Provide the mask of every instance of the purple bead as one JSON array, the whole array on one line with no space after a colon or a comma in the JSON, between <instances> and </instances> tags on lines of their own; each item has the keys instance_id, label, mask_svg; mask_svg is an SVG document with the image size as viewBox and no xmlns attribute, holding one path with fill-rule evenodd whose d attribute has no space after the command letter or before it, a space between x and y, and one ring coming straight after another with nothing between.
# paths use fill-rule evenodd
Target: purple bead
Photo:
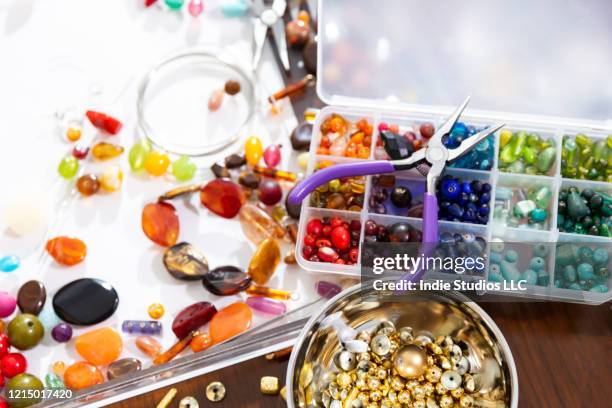
<instances>
[{"instance_id":1,"label":"purple bead","mask_svg":"<svg viewBox=\"0 0 612 408\"><path fill-rule=\"evenodd\" d=\"M122 332L131 334L135 333L140 334L156 335L161 333L162 327L161 323L157 321L131 320L127 320L122 323Z\"/></svg>"},{"instance_id":2,"label":"purple bead","mask_svg":"<svg viewBox=\"0 0 612 408\"><path fill-rule=\"evenodd\" d=\"M341 287L333 283L325 281L316 281L315 287L317 294L328 299L332 298L342 291Z\"/></svg>"},{"instance_id":3,"label":"purple bead","mask_svg":"<svg viewBox=\"0 0 612 408\"><path fill-rule=\"evenodd\" d=\"M69 325L64 323L60 323L53 328L51 333L54 340L60 343L64 343L69 341L72 337L73 333L73 328Z\"/></svg>"},{"instance_id":4,"label":"purple bead","mask_svg":"<svg viewBox=\"0 0 612 408\"><path fill-rule=\"evenodd\" d=\"M276 316L284 314L286 311L286 305L282 302L259 296L251 296L246 299L246 304L254 310L267 314Z\"/></svg>"}]
</instances>

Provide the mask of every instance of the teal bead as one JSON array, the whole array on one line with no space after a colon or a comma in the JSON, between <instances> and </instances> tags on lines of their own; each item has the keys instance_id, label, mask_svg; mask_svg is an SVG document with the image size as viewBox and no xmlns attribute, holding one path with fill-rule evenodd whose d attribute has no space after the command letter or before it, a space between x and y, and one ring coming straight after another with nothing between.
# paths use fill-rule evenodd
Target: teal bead
<instances>
[{"instance_id":1,"label":"teal bead","mask_svg":"<svg viewBox=\"0 0 612 408\"><path fill-rule=\"evenodd\" d=\"M71 156L67 156L61 161L58 167L58 172L60 176L67 180L73 178L77 174L79 167L78 161L75 157Z\"/></svg>"},{"instance_id":2,"label":"teal bead","mask_svg":"<svg viewBox=\"0 0 612 408\"><path fill-rule=\"evenodd\" d=\"M504 281L504 279L502 275L498 273L489 273L488 280L492 282L496 282L500 283Z\"/></svg>"},{"instance_id":3,"label":"teal bead","mask_svg":"<svg viewBox=\"0 0 612 408\"><path fill-rule=\"evenodd\" d=\"M45 333L51 333L52 329L59 324L63 322L62 321L55 312L51 302L47 301L38 315L38 319L44 327Z\"/></svg>"},{"instance_id":4,"label":"teal bead","mask_svg":"<svg viewBox=\"0 0 612 408\"><path fill-rule=\"evenodd\" d=\"M534 201L537 207L541 209L546 209L549 205L552 198L552 192L550 188L544 186L534 191L530 194L530 198Z\"/></svg>"},{"instance_id":5,"label":"teal bead","mask_svg":"<svg viewBox=\"0 0 612 408\"><path fill-rule=\"evenodd\" d=\"M177 181L186 181L191 180L194 176L197 170L197 166L186 156L182 156L172 164L172 172Z\"/></svg>"},{"instance_id":6,"label":"teal bead","mask_svg":"<svg viewBox=\"0 0 612 408\"><path fill-rule=\"evenodd\" d=\"M572 284L568 285L568 289L577 290L583 290L582 286L578 283L570 283Z\"/></svg>"},{"instance_id":7,"label":"teal bead","mask_svg":"<svg viewBox=\"0 0 612 408\"><path fill-rule=\"evenodd\" d=\"M603 248L596 248L593 252L593 259L594 263L599 265L601 264L605 264L607 263L609 259L609 255L607 251Z\"/></svg>"},{"instance_id":8,"label":"teal bead","mask_svg":"<svg viewBox=\"0 0 612 408\"><path fill-rule=\"evenodd\" d=\"M571 244L562 244L557 247L556 258L555 260L558 265L564 266L576 263L578 256L578 246Z\"/></svg>"},{"instance_id":9,"label":"teal bead","mask_svg":"<svg viewBox=\"0 0 612 408\"><path fill-rule=\"evenodd\" d=\"M574 226L573 233L580 234L586 234L586 231L584 227L581 223L576 223Z\"/></svg>"},{"instance_id":10,"label":"teal bead","mask_svg":"<svg viewBox=\"0 0 612 408\"><path fill-rule=\"evenodd\" d=\"M553 164L556 158L556 147L549 147L540 152L537 157L536 166L538 170L541 174L545 174L549 171Z\"/></svg>"},{"instance_id":11,"label":"teal bead","mask_svg":"<svg viewBox=\"0 0 612 408\"><path fill-rule=\"evenodd\" d=\"M499 265L501 262L503 258L501 253L497 252L492 252L490 255L490 264L495 264Z\"/></svg>"},{"instance_id":12,"label":"teal bead","mask_svg":"<svg viewBox=\"0 0 612 408\"><path fill-rule=\"evenodd\" d=\"M563 268L563 276L566 282L575 282L577 279L577 273L576 268L572 265L568 265Z\"/></svg>"},{"instance_id":13,"label":"teal bead","mask_svg":"<svg viewBox=\"0 0 612 408\"><path fill-rule=\"evenodd\" d=\"M532 211L536 209L536 205L534 201L530 200L523 200L516 203L513 207L513 216L520 218L526 218L530 213Z\"/></svg>"},{"instance_id":14,"label":"teal bead","mask_svg":"<svg viewBox=\"0 0 612 408\"><path fill-rule=\"evenodd\" d=\"M577 191L573 191L569 193L567 200L567 210L569 215L574 218L580 218L590 214L590 210L585 201L586 201Z\"/></svg>"},{"instance_id":15,"label":"teal bead","mask_svg":"<svg viewBox=\"0 0 612 408\"><path fill-rule=\"evenodd\" d=\"M578 265L577 269L578 277L582 280L588 280L593 279L595 275L593 267L588 263L582 263Z\"/></svg>"},{"instance_id":16,"label":"teal bead","mask_svg":"<svg viewBox=\"0 0 612 408\"><path fill-rule=\"evenodd\" d=\"M560 228L565 222L565 218L563 214L558 213L557 216L557 224Z\"/></svg>"},{"instance_id":17,"label":"teal bead","mask_svg":"<svg viewBox=\"0 0 612 408\"><path fill-rule=\"evenodd\" d=\"M497 200L510 200L512 197L513 193L511 188L503 187L497 187L496 191L495 196Z\"/></svg>"},{"instance_id":18,"label":"teal bead","mask_svg":"<svg viewBox=\"0 0 612 408\"><path fill-rule=\"evenodd\" d=\"M229 18L242 17L247 13L248 9L248 5L245 1L237 0L233 0L231 1L227 1L222 3L221 9L224 16Z\"/></svg>"},{"instance_id":19,"label":"teal bead","mask_svg":"<svg viewBox=\"0 0 612 408\"><path fill-rule=\"evenodd\" d=\"M20 258L14 255L9 255L4 257L0 258L0 271L3 272L11 272L15 270L19 267L20 263Z\"/></svg>"},{"instance_id":20,"label":"teal bead","mask_svg":"<svg viewBox=\"0 0 612 408\"><path fill-rule=\"evenodd\" d=\"M538 272L537 279L537 285L542 286L548 286L549 280L550 282L550 276L546 270L542 270Z\"/></svg>"},{"instance_id":21,"label":"teal bead","mask_svg":"<svg viewBox=\"0 0 612 408\"><path fill-rule=\"evenodd\" d=\"M539 257L544 258L548 255L549 251L549 248L547 244L539 243L534 245L532 253L534 257Z\"/></svg>"},{"instance_id":22,"label":"teal bead","mask_svg":"<svg viewBox=\"0 0 612 408\"><path fill-rule=\"evenodd\" d=\"M491 251L496 252L501 252L503 251L505 246L504 241L499 238L493 238L491 242Z\"/></svg>"},{"instance_id":23,"label":"teal bead","mask_svg":"<svg viewBox=\"0 0 612 408\"><path fill-rule=\"evenodd\" d=\"M184 0L165 0L165 3L170 9L177 10L181 8L183 6Z\"/></svg>"},{"instance_id":24,"label":"teal bead","mask_svg":"<svg viewBox=\"0 0 612 408\"><path fill-rule=\"evenodd\" d=\"M545 267L545 261L543 258L539 257L535 257L531 259L529 264L529 268L537 272L541 270Z\"/></svg>"},{"instance_id":25,"label":"teal bead","mask_svg":"<svg viewBox=\"0 0 612 408\"><path fill-rule=\"evenodd\" d=\"M536 223L541 223L545 222L548 216L548 212L544 209L538 208L536 208L529 213L529 216L530 220Z\"/></svg>"},{"instance_id":26,"label":"teal bead","mask_svg":"<svg viewBox=\"0 0 612 408\"><path fill-rule=\"evenodd\" d=\"M519 257L517 251L511 249L507 251L506 252L504 259L509 262L512 263L516 263Z\"/></svg>"},{"instance_id":27,"label":"teal bead","mask_svg":"<svg viewBox=\"0 0 612 408\"><path fill-rule=\"evenodd\" d=\"M538 276L536 272L530 269L528 269L522 274L522 278L527 284L532 286L536 284L538 280Z\"/></svg>"},{"instance_id":28,"label":"teal bead","mask_svg":"<svg viewBox=\"0 0 612 408\"><path fill-rule=\"evenodd\" d=\"M50 373L45 376L45 385L47 389L59 390L64 389L65 389L65 386L63 380L57 375L53 373Z\"/></svg>"},{"instance_id":29,"label":"teal bead","mask_svg":"<svg viewBox=\"0 0 612 408\"><path fill-rule=\"evenodd\" d=\"M505 260L501 262L500 267L502 275L506 280L512 281L516 281L520 280L521 276L521 273L517 268L514 263L509 262Z\"/></svg>"},{"instance_id":30,"label":"teal bead","mask_svg":"<svg viewBox=\"0 0 612 408\"><path fill-rule=\"evenodd\" d=\"M596 275L606 280L608 279L610 275L610 271L608 267L606 266L598 266L596 270Z\"/></svg>"},{"instance_id":31,"label":"teal bead","mask_svg":"<svg viewBox=\"0 0 612 408\"><path fill-rule=\"evenodd\" d=\"M590 247L584 246L583 246L579 248L578 253L579 260L582 262L586 262L590 263L593 262L593 251Z\"/></svg>"},{"instance_id":32,"label":"teal bead","mask_svg":"<svg viewBox=\"0 0 612 408\"><path fill-rule=\"evenodd\" d=\"M556 279L554 282L555 289L556 288L562 288L562 281L560 279Z\"/></svg>"},{"instance_id":33,"label":"teal bead","mask_svg":"<svg viewBox=\"0 0 612 408\"><path fill-rule=\"evenodd\" d=\"M593 286L589 291L591 292L602 293L607 293L609 289L608 286L600 284L600 285Z\"/></svg>"}]
</instances>

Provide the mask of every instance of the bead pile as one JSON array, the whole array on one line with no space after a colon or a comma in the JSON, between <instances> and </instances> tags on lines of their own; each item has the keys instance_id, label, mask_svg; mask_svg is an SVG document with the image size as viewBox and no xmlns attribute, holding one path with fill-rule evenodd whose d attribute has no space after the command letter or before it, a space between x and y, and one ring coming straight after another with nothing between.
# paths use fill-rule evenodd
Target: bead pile
<instances>
[{"instance_id":1,"label":"bead pile","mask_svg":"<svg viewBox=\"0 0 612 408\"><path fill-rule=\"evenodd\" d=\"M448 408L453 407L474 407L474 394L477 390L476 380L470 373L471 368L467 355L469 351L465 344L449 336L441 336L436 339L427 334L414 335L411 327L396 329L393 323L385 321L374 331L361 331L354 340L337 352L334 357L334 368L326 376L332 380L323 386L322 399L324 407L395 407L406 406L423 408L435 406ZM300 375L300 386L304 388L308 387L306 375ZM359 343L359 351L354 347Z\"/></svg>"},{"instance_id":2,"label":"bead pile","mask_svg":"<svg viewBox=\"0 0 612 408\"><path fill-rule=\"evenodd\" d=\"M495 222L504 226L535 229L548 229L550 226L550 219L552 192L550 187L546 185L535 186L529 189L519 188L509 188L498 185L495 196L495 205L493 218Z\"/></svg>"},{"instance_id":3,"label":"bead pile","mask_svg":"<svg viewBox=\"0 0 612 408\"><path fill-rule=\"evenodd\" d=\"M339 217L325 217L321 219L314 218L309 221L306 228L306 234L303 239L302 254L306 260L313 262L323 262L347 265L354 265L357 261L359 253L359 239L361 224L358 220L353 220L349 222Z\"/></svg>"},{"instance_id":4,"label":"bead pile","mask_svg":"<svg viewBox=\"0 0 612 408\"><path fill-rule=\"evenodd\" d=\"M608 247L604 244L583 245L567 244L558 244L555 265L555 287L562 288L602 293L608 292L609 288L608 284L610 276L610 272Z\"/></svg>"},{"instance_id":5,"label":"bead pile","mask_svg":"<svg viewBox=\"0 0 612 408\"><path fill-rule=\"evenodd\" d=\"M335 179L318 187L310 194L310 207L333 209L338 210L359 211L363 208L364 202L365 184L366 182L365 177L352 177L348 178ZM324 161L317 164L317 171L335 164L330 161Z\"/></svg>"},{"instance_id":6,"label":"bead pile","mask_svg":"<svg viewBox=\"0 0 612 408\"><path fill-rule=\"evenodd\" d=\"M590 188L580 189L576 187L570 187L568 188L562 188L559 194L557 223L559 231L563 232L601 236L608 237L612 237L612 197L604 192L594 190Z\"/></svg>"},{"instance_id":7,"label":"bead pile","mask_svg":"<svg viewBox=\"0 0 612 408\"><path fill-rule=\"evenodd\" d=\"M545 138L537 133L528 133L524 130L513 132L507 129L502 129L499 134L500 138L499 167L501 171L512 173L523 173L533 175L545 175L553 171L557 153L554 139L551 137Z\"/></svg>"},{"instance_id":8,"label":"bead pile","mask_svg":"<svg viewBox=\"0 0 612 408\"><path fill-rule=\"evenodd\" d=\"M612 134L606 138L595 141L591 138L583 134L579 134L574 137L567 135L563 137L562 150L561 158L562 162L561 172L563 177L568 178L586 179L591 180L612 182Z\"/></svg>"},{"instance_id":9,"label":"bead pile","mask_svg":"<svg viewBox=\"0 0 612 408\"><path fill-rule=\"evenodd\" d=\"M496 282L516 282L523 280L529 285L548 286L550 279L547 263L549 251L550 251L549 244L542 243L533 245L528 243L516 245L516 249L506 248L505 244L500 238L492 240L489 270L489 281ZM528 263L526 268L522 273L519 264L519 252L523 253L528 251L531 248L531 258Z\"/></svg>"},{"instance_id":10,"label":"bead pile","mask_svg":"<svg viewBox=\"0 0 612 408\"><path fill-rule=\"evenodd\" d=\"M342 116L337 114L332 114L330 117L326 118L320 126L320 130L321 134L318 148L316 153L322 155L340 156L354 158L367 159L370 155L373 129L371 124L367 119L363 118L359 120L354 124Z\"/></svg>"},{"instance_id":11,"label":"bead pile","mask_svg":"<svg viewBox=\"0 0 612 408\"><path fill-rule=\"evenodd\" d=\"M491 195L491 185L487 182L482 182L478 180L469 181L463 181L459 178L448 175L444 175L440 180L438 189L439 219L450 221L465 222L479 224L487 224L489 219Z\"/></svg>"}]
</instances>

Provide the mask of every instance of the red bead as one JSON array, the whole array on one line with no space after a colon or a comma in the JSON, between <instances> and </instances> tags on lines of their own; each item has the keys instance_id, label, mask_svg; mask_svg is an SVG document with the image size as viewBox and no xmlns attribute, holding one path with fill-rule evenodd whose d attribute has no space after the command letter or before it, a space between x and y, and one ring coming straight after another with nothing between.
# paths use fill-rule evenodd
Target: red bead
<instances>
[{"instance_id":1,"label":"red bead","mask_svg":"<svg viewBox=\"0 0 612 408\"><path fill-rule=\"evenodd\" d=\"M225 218L232 218L238 214L242 205L246 202L246 198L242 189L236 184L229 180L215 179L206 184L202 189L200 193L200 197L201 203L214 213Z\"/></svg>"},{"instance_id":2,"label":"red bead","mask_svg":"<svg viewBox=\"0 0 612 408\"><path fill-rule=\"evenodd\" d=\"M302 250L303 256L308 259L313 255L314 251L314 250L313 246L311 246L305 245Z\"/></svg>"},{"instance_id":3,"label":"red bead","mask_svg":"<svg viewBox=\"0 0 612 408\"><path fill-rule=\"evenodd\" d=\"M421 136L427 139L431 138L434 135L435 131L433 124L429 123L423 123L420 127L420 132Z\"/></svg>"},{"instance_id":4,"label":"red bead","mask_svg":"<svg viewBox=\"0 0 612 408\"><path fill-rule=\"evenodd\" d=\"M349 258L352 263L356 263L358 258L359 253L358 248L351 248L349 252Z\"/></svg>"},{"instance_id":5,"label":"red bead","mask_svg":"<svg viewBox=\"0 0 612 408\"><path fill-rule=\"evenodd\" d=\"M350 230L353 231L359 231L361 228L361 224L359 220L352 220L350 223Z\"/></svg>"},{"instance_id":6,"label":"red bead","mask_svg":"<svg viewBox=\"0 0 612 408\"><path fill-rule=\"evenodd\" d=\"M320 261L329 262L335 262L339 257L338 253L333 249L329 247L320 247L317 252L317 256L322 260Z\"/></svg>"},{"instance_id":7,"label":"red bead","mask_svg":"<svg viewBox=\"0 0 612 408\"><path fill-rule=\"evenodd\" d=\"M387 123L383 122L382 122L378 125L378 129L380 132L384 131L389 130L389 125Z\"/></svg>"},{"instance_id":8,"label":"red bead","mask_svg":"<svg viewBox=\"0 0 612 408\"><path fill-rule=\"evenodd\" d=\"M312 219L307 225L307 233L317 237L321 235L322 227L323 227L321 221L317 219Z\"/></svg>"},{"instance_id":9,"label":"red bead","mask_svg":"<svg viewBox=\"0 0 612 408\"><path fill-rule=\"evenodd\" d=\"M0 360L0 371L6 378L11 378L17 375L25 372L27 368L27 362L24 356L20 353L10 353L3 356Z\"/></svg>"},{"instance_id":10,"label":"red bead","mask_svg":"<svg viewBox=\"0 0 612 408\"><path fill-rule=\"evenodd\" d=\"M5 334L0 333L0 358L7 354L8 354L10 347L8 336Z\"/></svg>"},{"instance_id":11,"label":"red bead","mask_svg":"<svg viewBox=\"0 0 612 408\"><path fill-rule=\"evenodd\" d=\"M145 0L144 3L145 7L149 7L153 5L153 4L157 2L157 0Z\"/></svg>"},{"instance_id":12,"label":"red bead","mask_svg":"<svg viewBox=\"0 0 612 408\"><path fill-rule=\"evenodd\" d=\"M276 204L281 201L282 197L282 189L277 181L271 179L267 179L262 181L259 186L258 195L260 201L268 206L272 206Z\"/></svg>"},{"instance_id":13,"label":"red bead","mask_svg":"<svg viewBox=\"0 0 612 408\"><path fill-rule=\"evenodd\" d=\"M3 375L0 372L0 389L1 391L5 384L5 379ZM0 408L2 408L3 407L2 402L4 401L0 395Z\"/></svg>"},{"instance_id":14,"label":"red bead","mask_svg":"<svg viewBox=\"0 0 612 408\"><path fill-rule=\"evenodd\" d=\"M346 249L350 246L350 233L345 227L341 226L333 229L331 236L331 240L334 247L341 250Z\"/></svg>"},{"instance_id":15,"label":"red bead","mask_svg":"<svg viewBox=\"0 0 612 408\"><path fill-rule=\"evenodd\" d=\"M304 238L304 244L307 246L314 246L316 241L315 237L313 235L307 234Z\"/></svg>"},{"instance_id":16,"label":"red bead","mask_svg":"<svg viewBox=\"0 0 612 408\"><path fill-rule=\"evenodd\" d=\"M333 228L343 225L344 221L341 218L337 217L332 217L330 221L330 226Z\"/></svg>"},{"instance_id":17,"label":"red bead","mask_svg":"<svg viewBox=\"0 0 612 408\"><path fill-rule=\"evenodd\" d=\"M78 146L78 145L73 148L72 153L73 157L74 157L79 160L85 159L87 156L89 151L89 147L87 146Z\"/></svg>"},{"instance_id":18,"label":"red bead","mask_svg":"<svg viewBox=\"0 0 612 408\"><path fill-rule=\"evenodd\" d=\"M331 247L332 245L331 241L328 239L322 238L317 240L315 245L317 248L326 247Z\"/></svg>"},{"instance_id":19,"label":"red bead","mask_svg":"<svg viewBox=\"0 0 612 408\"><path fill-rule=\"evenodd\" d=\"M338 264L346 264L346 262L342 259L340 258L338 259L333 263Z\"/></svg>"},{"instance_id":20,"label":"red bead","mask_svg":"<svg viewBox=\"0 0 612 408\"><path fill-rule=\"evenodd\" d=\"M116 135L120 131L122 127L122 123L116 119L103 113L90 110L86 112L86 116L95 127L108 133L112 135Z\"/></svg>"},{"instance_id":21,"label":"red bead","mask_svg":"<svg viewBox=\"0 0 612 408\"><path fill-rule=\"evenodd\" d=\"M322 229L322 235L326 237L329 237L331 235L332 227L329 225L325 225Z\"/></svg>"}]
</instances>

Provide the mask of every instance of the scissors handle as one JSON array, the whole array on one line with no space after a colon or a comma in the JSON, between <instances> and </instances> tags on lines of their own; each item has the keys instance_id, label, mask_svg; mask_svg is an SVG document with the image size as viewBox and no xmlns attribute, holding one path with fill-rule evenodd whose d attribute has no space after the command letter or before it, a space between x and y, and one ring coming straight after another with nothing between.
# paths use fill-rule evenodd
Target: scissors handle
<instances>
[{"instance_id":1,"label":"scissors handle","mask_svg":"<svg viewBox=\"0 0 612 408\"><path fill-rule=\"evenodd\" d=\"M386 160L378 160L374 161L369 161L353 163L337 164L318 171L308 177L295 186L288 198L289 203L294 204L299 204L307 195L318 187L332 180L340 178L380 174L394 172L395 168L391 162Z\"/></svg>"}]
</instances>

